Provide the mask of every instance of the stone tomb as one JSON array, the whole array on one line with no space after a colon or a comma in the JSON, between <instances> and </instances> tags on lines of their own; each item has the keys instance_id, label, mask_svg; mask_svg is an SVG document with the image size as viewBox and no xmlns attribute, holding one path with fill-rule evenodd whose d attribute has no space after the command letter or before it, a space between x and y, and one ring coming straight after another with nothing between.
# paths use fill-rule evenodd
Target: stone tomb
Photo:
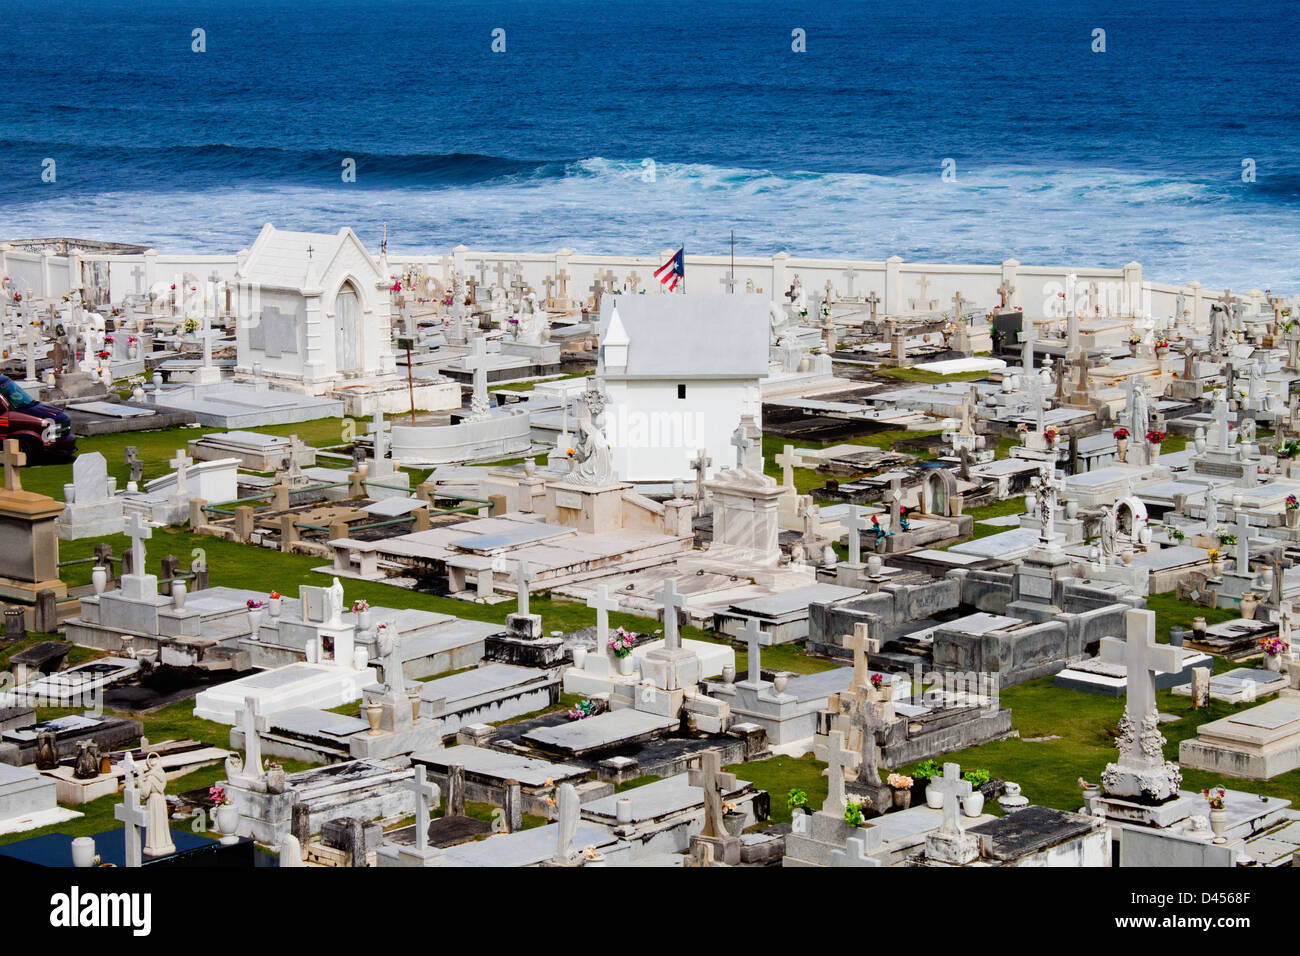
<instances>
[{"instance_id":1,"label":"stone tomb","mask_svg":"<svg viewBox=\"0 0 1300 956\"><path fill-rule=\"evenodd\" d=\"M120 533L123 519L123 501L116 496L116 479L108 476L106 462L102 454L95 452L81 453L73 463L73 482L64 486L64 496L67 506L54 523L59 537L64 540L75 540L94 537L102 538Z\"/></svg>"},{"instance_id":2,"label":"stone tomb","mask_svg":"<svg viewBox=\"0 0 1300 956\"><path fill-rule=\"evenodd\" d=\"M84 814L59 807L56 801L56 782L35 770L0 764L0 834L14 833L57 824L79 817Z\"/></svg>"},{"instance_id":3,"label":"stone tomb","mask_svg":"<svg viewBox=\"0 0 1300 956\"><path fill-rule=\"evenodd\" d=\"M1285 674L1260 668L1235 668L1229 671L1211 676L1209 683L1209 695L1211 699L1232 704L1253 702L1259 698L1290 687L1290 679ZM1172 692L1184 697L1193 694L1190 685L1179 685Z\"/></svg>"},{"instance_id":4,"label":"stone tomb","mask_svg":"<svg viewBox=\"0 0 1300 956\"><path fill-rule=\"evenodd\" d=\"M290 438L239 430L233 431L208 434L188 442L188 450L191 457L198 461L212 461L232 458L238 460L240 469L255 472L274 472L280 470L291 449ZM316 464L316 449L304 443L298 443L296 447L297 466L301 468L311 467Z\"/></svg>"},{"instance_id":5,"label":"stone tomb","mask_svg":"<svg viewBox=\"0 0 1300 956\"><path fill-rule=\"evenodd\" d=\"M1285 689L1279 698L1197 727L1197 736L1180 743L1179 760L1183 766L1239 778L1270 779L1300 766L1300 694Z\"/></svg>"},{"instance_id":6,"label":"stone tomb","mask_svg":"<svg viewBox=\"0 0 1300 956\"><path fill-rule=\"evenodd\" d=\"M1121 697L1126 693L1127 670L1124 664L1108 662L1099 658L1092 658L1074 662L1056 674L1052 681L1056 686L1114 697ZM1189 685L1192 679L1192 670L1197 667L1212 667L1212 657L1201 652L1183 655L1181 669L1174 673L1159 671L1155 674L1155 686L1157 690L1166 690L1182 685Z\"/></svg>"}]
</instances>

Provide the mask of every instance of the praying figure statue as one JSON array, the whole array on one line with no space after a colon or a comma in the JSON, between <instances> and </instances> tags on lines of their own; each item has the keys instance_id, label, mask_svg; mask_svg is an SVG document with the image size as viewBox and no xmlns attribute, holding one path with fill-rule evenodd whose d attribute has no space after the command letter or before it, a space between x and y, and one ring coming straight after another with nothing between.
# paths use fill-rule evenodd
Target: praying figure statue
<instances>
[{"instance_id":1,"label":"praying figure statue","mask_svg":"<svg viewBox=\"0 0 1300 956\"><path fill-rule=\"evenodd\" d=\"M152 857L164 856L177 852L170 835L169 816L165 794L167 779L158 753L149 753L146 762L146 767L139 775L139 790L147 812L146 839L143 851L145 855Z\"/></svg>"},{"instance_id":2,"label":"praying figure statue","mask_svg":"<svg viewBox=\"0 0 1300 956\"><path fill-rule=\"evenodd\" d=\"M1103 558L1102 565L1109 565L1115 556L1116 548L1117 520L1114 508L1104 508L1102 516L1100 534L1100 548Z\"/></svg>"}]
</instances>

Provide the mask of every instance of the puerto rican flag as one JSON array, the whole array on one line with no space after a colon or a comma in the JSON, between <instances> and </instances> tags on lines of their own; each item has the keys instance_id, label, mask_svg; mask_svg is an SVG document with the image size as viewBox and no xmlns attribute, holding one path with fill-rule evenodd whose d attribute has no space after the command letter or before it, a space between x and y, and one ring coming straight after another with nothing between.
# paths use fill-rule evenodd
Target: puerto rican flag
<instances>
[{"instance_id":1,"label":"puerto rican flag","mask_svg":"<svg viewBox=\"0 0 1300 956\"><path fill-rule=\"evenodd\" d=\"M684 247L676 252L666 263L654 272L654 276L671 291L675 291L679 281L684 279Z\"/></svg>"}]
</instances>

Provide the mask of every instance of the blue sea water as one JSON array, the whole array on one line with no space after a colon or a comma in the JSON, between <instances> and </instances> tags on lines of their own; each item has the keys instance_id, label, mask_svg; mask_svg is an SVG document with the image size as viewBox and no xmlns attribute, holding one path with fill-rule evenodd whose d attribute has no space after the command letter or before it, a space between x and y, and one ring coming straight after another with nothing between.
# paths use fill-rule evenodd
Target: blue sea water
<instances>
[{"instance_id":1,"label":"blue sea water","mask_svg":"<svg viewBox=\"0 0 1300 956\"><path fill-rule=\"evenodd\" d=\"M1149 278L1300 291L1300 120L1297 3L1122 3L719 0L665 4L631 0L304 0L132 2L125 0L5 0L0 15L0 237L67 235L145 243L170 251L232 251L249 245L262 223L328 232L349 224L373 247L386 221L393 251L470 247L650 254L684 243L689 253L725 253L734 228L738 254L809 254L918 260L1120 265L1136 258ZM206 53L190 52L193 29L206 30ZM806 53L791 52L794 29L806 30ZM356 183L341 181L345 158L356 160ZM56 160L56 182L41 182L45 158ZM495 28L505 30L506 52L490 51ZM1092 52L1096 28L1106 30L1106 53ZM1253 160L1256 181L1243 181L1243 160ZM955 181L942 178L945 159L955 164Z\"/></svg>"}]
</instances>

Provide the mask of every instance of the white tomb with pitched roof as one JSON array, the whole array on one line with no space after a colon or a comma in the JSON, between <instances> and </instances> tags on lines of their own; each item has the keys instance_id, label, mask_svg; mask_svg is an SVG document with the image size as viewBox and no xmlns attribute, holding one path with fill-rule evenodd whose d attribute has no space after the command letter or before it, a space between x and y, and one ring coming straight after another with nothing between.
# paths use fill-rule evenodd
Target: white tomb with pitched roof
<instances>
[{"instance_id":1,"label":"white tomb with pitched roof","mask_svg":"<svg viewBox=\"0 0 1300 956\"><path fill-rule=\"evenodd\" d=\"M446 379L423 379L412 389L397 375L390 330L390 289L392 285L384 257L376 261L349 227L332 234L282 231L267 222L249 252L241 255L235 285L238 322L236 377L253 379L255 365L267 381L312 395L327 395L344 401L346 414L358 415L409 410L412 397L418 409L443 410L460 407L460 386Z\"/></svg>"}]
</instances>

